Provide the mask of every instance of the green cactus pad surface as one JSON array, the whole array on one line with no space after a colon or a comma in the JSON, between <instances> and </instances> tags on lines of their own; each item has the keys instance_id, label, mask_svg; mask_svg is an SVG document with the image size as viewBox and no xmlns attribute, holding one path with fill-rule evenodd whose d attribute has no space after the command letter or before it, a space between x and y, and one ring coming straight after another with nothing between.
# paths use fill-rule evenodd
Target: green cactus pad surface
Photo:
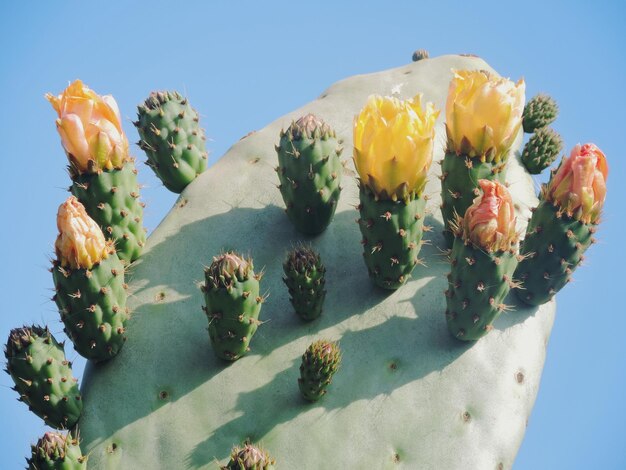
<instances>
[{"instance_id":1,"label":"green cactus pad surface","mask_svg":"<svg viewBox=\"0 0 626 470\"><path fill-rule=\"evenodd\" d=\"M288 289L291 303L297 315L305 321L312 321L321 315L326 292L324 288L325 284L325 268L318 253L306 246L298 246L289 252L287 259L283 264L283 270L285 274L284 281Z\"/></svg>"},{"instance_id":2,"label":"green cactus pad surface","mask_svg":"<svg viewBox=\"0 0 626 470\"><path fill-rule=\"evenodd\" d=\"M126 301L127 297L124 271L124 267L115 252L89 270L63 268L55 261L52 268L53 279L56 292L54 298L65 326L64 330L72 342L76 351L82 356L96 362L107 361L119 353L126 339L125 324L129 317Z\"/></svg>"},{"instance_id":3,"label":"green cactus pad surface","mask_svg":"<svg viewBox=\"0 0 626 470\"><path fill-rule=\"evenodd\" d=\"M304 323L294 315L282 278L285 253L303 237L285 217L282 197L277 189L275 141L281 129L308 112L322 116L351 149L353 121L371 94L394 95L406 100L419 92L443 110L453 69L492 69L482 59L449 55L412 63L387 71L344 79L326 90L319 98L234 144L220 160L191 183L148 241L143 255L133 266L129 302L133 316L127 327L129 340L115 360L103 366L88 365L83 380L85 412L81 422L82 447L94 469L212 469L227 464L232 446L248 439L266 448L281 469L511 469L536 397L555 311L555 302L504 313L494 322L494 330L475 344L458 341L449 334L445 318L448 263L442 250L439 165L433 165L424 193L429 196L424 223L433 226L420 253L425 265L417 265L410 280L396 292L374 288L362 259L361 235L357 226L358 187L352 162L344 169L342 194L332 224L310 242L325 262L327 291L323 315L314 322ZM256 268L264 268L263 291L269 293L250 353L230 364L216 357L208 345L206 316L201 311L204 300L198 288L203 268L222 250L234 250L253 257ZM301 398L297 383L301 358L308 345L321 337L341 343L342 364L327 394L315 404ZM516 158L509 158L506 177L522 222L537 203L532 179ZM436 142L446 142L442 115L436 126ZM436 145L434 162L443 159L443 147Z\"/></svg>"},{"instance_id":4,"label":"green cactus pad surface","mask_svg":"<svg viewBox=\"0 0 626 470\"><path fill-rule=\"evenodd\" d=\"M563 147L563 143L559 134L549 127L541 127L531 137L524 147L521 158L522 162L530 174L539 174L545 169L549 167L557 158Z\"/></svg>"},{"instance_id":5,"label":"green cactus pad surface","mask_svg":"<svg viewBox=\"0 0 626 470\"><path fill-rule=\"evenodd\" d=\"M87 470L87 458L82 455L78 439L73 437L69 434L64 434L48 432L34 445L31 445L31 456L27 461L28 466L26 470Z\"/></svg>"},{"instance_id":6,"label":"green cactus pad surface","mask_svg":"<svg viewBox=\"0 0 626 470\"><path fill-rule=\"evenodd\" d=\"M276 149L279 164L276 170L280 181L279 188L286 206L287 216L298 230L305 234L315 235L324 231L331 221L337 206L341 190L340 186L343 169L340 159L342 149L334 131L329 125L314 115L309 114L292 123L286 131L280 133L280 142Z\"/></svg>"},{"instance_id":7,"label":"green cactus pad surface","mask_svg":"<svg viewBox=\"0 0 626 470\"><path fill-rule=\"evenodd\" d=\"M199 115L189 104L188 99L175 92L152 92L144 103L138 106L138 119L134 124L141 138L138 144L148 157L147 165L151 167L167 189L179 194L192 181L207 168L208 155L205 143L206 139L204 131L199 124Z\"/></svg>"},{"instance_id":8,"label":"green cactus pad surface","mask_svg":"<svg viewBox=\"0 0 626 470\"><path fill-rule=\"evenodd\" d=\"M75 425L81 415L83 404L76 380L73 376L70 363L67 361L62 344L59 344L46 328L33 326L13 329L10 334L5 349L5 356L7 360L7 371L11 376L15 384L15 389L20 395L19 400L27 404L32 412L43 419L47 425L59 429L66 429Z\"/></svg>"},{"instance_id":9,"label":"green cactus pad surface","mask_svg":"<svg viewBox=\"0 0 626 470\"><path fill-rule=\"evenodd\" d=\"M129 263L137 259L141 254L145 241L146 236L143 224L143 204L139 200L140 195L137 180L137 171L133 162L129 161L120 169L106 170L96 174L73 175L70 191L84 206L90 217L95 220L101 228L106 238L114 240L117 253L122 261Z\"/></svg>"},{"instance_id":10,"label":"green cactus pad surface","mask_svg":"<svg viewBox=\"0 0 626 470\"><path fill-rule=\"evenodd\" d=\"M418 255L420 251L423 234L426 200L422 197L418 197L395 201L389 200L377 200L373 192L364 185L360 183L360 202L359 207L360 217L357 221L362 235L363 255L370 277L375 284L386 289L397 289L405 283L419 262Z\"/></svg>"},{"instance_id":11,"label":"green cactus pad surface","mask_svg":"<svg viewBox=\"0 0 626 470\"><path fill-rule=\"evenodd\" d=\"M515 275L522 283L522 288L516 292L521 300L530 305L540 305L548 301L571 280L572 273L582 262L584 258L584 253L593 241L593 235L597 226L591 223L587 224L561 213L557 207L550 203L542 200L534 210L520 252L525 258L520 262Z\"/></svg>"},{"instance_id":12,"label":"green cactus pad surface","mask_svg":"<svg viewBox=\"0 0 626 470\"><path fill-rule=\"evenodd\" d=\"M481 162L479 158L472 158L451 152L446 152L442 162L441 191L441 211L445 222L444 231L444 237L447 248L452 248L454 236L448 224L456 219L457 214L462 217L477 195L479 178L505 183L505 169L507 162Z\"/></svg>"},{"instance_id":13,"label":"green cactus pad surface","mask_svg":"<svg viewBox=\"0 0 626 470\"><path fill-rule=\"evenodd\" d=\"M461 237L456 236L453 245L451 256L451 271L448 277L449 288L446 292L446 317L450 333L459 340L470 341L478 340L493 329L493 321L507 308L503 303L513 283L513 274L518 263L516 252L499 252L489 253L470 244L465 244Z\"/></svg>"}]
</instances>

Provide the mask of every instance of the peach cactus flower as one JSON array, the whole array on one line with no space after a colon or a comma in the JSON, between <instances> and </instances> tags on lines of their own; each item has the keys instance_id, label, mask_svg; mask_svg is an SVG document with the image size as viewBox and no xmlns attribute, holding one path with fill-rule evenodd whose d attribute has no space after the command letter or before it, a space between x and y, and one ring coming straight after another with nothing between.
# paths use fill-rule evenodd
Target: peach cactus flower
<instances>
[{"instance_id":1,"label":"peach cactus flower","mask_svg":"<svg viewBox=\"0 0 626 470\"><path fill-rule=\"evenodd\" d=\"M498 162L505 159L516 137L521 125L525 99L525 84L522 79L516 83L483 70L476 71L462 70L454 72L454 76L450 83L446 107L446 127L448 142L448 150L471 157L479 157L483 161L493 161Z\"/></svg>"},{"instance_id":2,"label":"peach cactus flower","mask_svg":"<svg viewBox=\"0 0 626 470\"><path fill-rule=\"evenodd\" d=\"M117 104L112 96L100 96L83 84L80 80L76 80L67 87L61 94L56 97L49 93L45 96L58 114L56 125L73 170L81 174L86 173L95 173L106 169L119 168L129 159L129 146L128 141L122 129L120 114Z\"/></svg>"},{"instance_id":3,"label":"peach cactus flower","mask_svg":"<svg viewBox=\"0 0 626 470\"><path fill-rule=\"evenodd\" d=\"M74 269L89 269L108 257L110 247L107 245L102 231L95 221L89 217L83 206L74 196L70 196L58 209L57 222L59 233L55 243L55 247L57 258L62 267L68 267Z\"/></svg>"},{"instance_id":4,"label":"peach cactus flower","mask_svg":"<svg viewBox=\"0 0 626 470\"><path fill-rule=\"evenodd\" d=\"M564 158L560 165L549 181L545 195L547 199L559 207L570 216L575 218L584 223L595 223L599 219L606 195L606 182L608 175L608 167L605 155L596 145L589 143L582 145L578 144L572 150L569 158Z\"/></svg>"},{"instance_id":5,"label":"peach cactus flower","mask_svg":"<svg viewBox=\"0 0 626 470\"><path fill-rule=\"evenodd\" d=\"M428 171L432 162L435 125L439 112L431 102L422 107L422 95L418 94L414 98L403 101L395 97L370 96L367 103L354 121L354 162L362 183L366 185L379 197L395 200L412 195L420 195L424 188Z\"/></svg>"},{"instance_id":6,"label":"peach cactus flower","mask_svg":"<svg viewBox=\"0 0 626 470\"><path fill-rule=\"evenodd\" d=\"M482 194L475 198L472 205L467 209L461 225L463 239L490 252L510 250L518 239L515 214L511 197L506 187L497 182L482 179L478 181Z\"/></svg>"}]
</instances>

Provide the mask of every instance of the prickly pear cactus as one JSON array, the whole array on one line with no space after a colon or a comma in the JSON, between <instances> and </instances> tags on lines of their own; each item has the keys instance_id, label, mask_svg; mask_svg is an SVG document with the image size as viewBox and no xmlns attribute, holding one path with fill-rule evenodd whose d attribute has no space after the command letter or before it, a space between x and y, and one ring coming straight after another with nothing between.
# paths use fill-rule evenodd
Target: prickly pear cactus
<instances>
[{"instance_id":1,"label":"prickly pear cactus","mask_svg":"<svg viewBox=\"0 0 626 470\"><path fill-rule=\"evenodd\" d=\"M270 457L269 453L258 447L249 443L245 443L242 447L236 447L232 450L230 460L226 466L221 467L221 470L274 470L274 465L275 461Z\"/></svg>"},{"instance_id":2,"label":"prickly pear cactus","mask_svg":"<svg viewBox=\"0 0 626 470\"><path fill-rule=\"evenodd\" d=\"M530 138L524 147L521 157L522 162L530 174L539 174L545 169L549 167L557 158L563 147L563 142L560 135L550 127L546 126L538 129Z\"/></svg>"},{"instance_id":3,"label":"prickly pear cactus","mask_svg":"<svg viewBox=\"0 0 626 470\"><path fill-rule=\"evenodd\" d=\"M231 446L249 439L269 451L280 469L354 468L394 469L402 467L424 469L511 468L536 396L555 310L553 301L537 308L517 306L515 311L502 314L494 323L494 329L477 343L467 344L451 336L446 326L444 293L449 265L442 254L439 165L433 165L424 194L432 196L427 202L425 222L433 227L420 253L426 265L418 265L405 285L393 292L373 287L362 259L361 237L357 224L358 189L351 162L343 175L344 190L331 225L311 242L326 263L326 294L324 314L313 323L303 323L293 315L281 267L285 253L299 237L284 216L282 199L275 187L276 136L294 120L310 112L323 117L351 149L354 118L371 94L390 95L400 89L403 100L423 91L425 99L444 109L452 69L491 69L481 58L444 56L412 63L389 71L345 79L328 89L321 97L235 144L228 153L187 187L168 216L151 235L130 279L132 319L127 327L129 340L120 354L106 367L87 366L83 383L86 409L81 422L83 452L89 453L91 468L180 468L211 469L228 463ZM230 249L252 256L257 267L266 269L262 288L269 293L250 353L235 362L226 363L213 355L206 332L207 320L201 311L204 299L197 286L213 256ZM321 337L340 342L344 359L328 393L317 404L302 401L297 384L301 356L309 344ZM537 203L531 178L513 155L508 160L506 174L522 231L530 210ZM441 115L436 127L435 161L442 160L445 131Z\"/></svg>"},{"instance_id":4,"label":"prickly pear cactus","mask_svg":"<svg viewBox=\"0 0 626 470\"><path fill-rule=\"evenodd\" d=\"M63 434L52 432L46 432L42 438L40 438L36 444L31 446L31 457L27 460L28 466L27 470L85 470L87 467L87 458L82 455L78 438L75 438L69 434Z\"/></svg>"},{"instance_id":5,"label":"prickly pear cactus","mask_svg":"<svg viewBox=\"0 0 626 470\"><path fill-rule=\"evenodd\" d=\"M302 356L302 361L300 367L300 376L298 383L302 396L307 400L313 402L318 400L327 393L327 388L330 384L333 376L339 367L341 359L341 353L339 347L336 343L323 340L318 340L310 345Z\"/></svg>"},{"instance_id":6,"label":"prickly pear cactus","mask_svg":"<svg viewBox=\"0 0 626 470\"><path fill-rule=\"evenodd\" d=\"M312 321L321 315L326 292L325 288L325 268L318 253L307 246L298 246L289 252L286 261L282 264L285 275L284 281L288 289L291 302L296 314L305 321Z\"/></svg>"},{"instance_id":7,"label":"prickly pear cactus","mask_svg":"<svg viewBox=\"0 0 626 470\"><path fill-rule=\"evenodd\" d=\"M546 94L538 94L528 101L524 109L523 116L523 128L525 133L531 133L552 123L558 117L558 106L555 100Z\"/></svg>"}]
</instances>

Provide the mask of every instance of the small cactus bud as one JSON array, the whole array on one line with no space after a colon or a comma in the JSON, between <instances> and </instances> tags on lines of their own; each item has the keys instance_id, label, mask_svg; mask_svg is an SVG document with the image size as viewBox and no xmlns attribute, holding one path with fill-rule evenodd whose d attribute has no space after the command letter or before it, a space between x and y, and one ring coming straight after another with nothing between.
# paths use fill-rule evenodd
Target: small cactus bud
<instances>
[{"instance_id":1,"label":"small cactus bud","mask_svg":"<svg viewBox=\"0 0 626 470\"><path fill-rule=\"evenodd\" d=\"M549 96L544 94L538 94L530 100L528 102L524 108L522 120L524 132L531 133L540 128L551 124L556 118L558 114L558 106L555 100Z\"/></svg>"},{"instance_id":2,"label":"small cactus bud","mask_svg":"<svg viewBox=\"0 0 626 470\"><path fill-rule=\"evenodd\" d=\"M222 466L220 470L274 470L275 460L270 457L269 453L257 446L256 446L247 442L241 447L237 446L232 450L230 460L226 466Z\"/></svg>"},{"instance_id":3,"label":"small cactus bud","mask_svg":"<svg viewBox=\"0 0 626 470\"><path fill-rule=\"evenodd\" d=\"M414 52L412 56L412 61L416 62L425 59L429 58L429 54L427 50L423 49L419 49L415 51Z\"/></svg>"},{"instance_id":4,"label":"small cactus bud","mask_svg":"<svg viewBox=\"0 0 626 470\"><path fill-rule=\"evenodd\" d=\"M230 285L233 278L240 280L246 279L253 270L252 259L246 259L231 251L215 257L206 274L207 280L211 280L215 286L226 287Z\"/></svg>"},{"instance_id":5,"label":"small cactus bud","mask_svg":"<svg viewBox=\"0 0 626 470\"><path fill-rule=\"evenodd\" d=\"M531 174L538 174L551 165L556 159L558 155L562 150L563 142L559 134L551 128L546 126L538 129L526 144L523 150L521 158L524 165Z\"/></svg>"},{"instance_id":6,"label":"small cactus bud","mask_svg":"<svg viewBox=\"0 0 626 470\"><path fill-rule=\"evenodd\" d=\"M326 389L331 382L333 376L339 367L341 360L341 352L337 343L324 340L318 340L310 345L302 357L302 362L300 368L300 378L298 382L301 393L304 398L309 401L317 401L326 393Z\"/></svg>"}]
</instances>

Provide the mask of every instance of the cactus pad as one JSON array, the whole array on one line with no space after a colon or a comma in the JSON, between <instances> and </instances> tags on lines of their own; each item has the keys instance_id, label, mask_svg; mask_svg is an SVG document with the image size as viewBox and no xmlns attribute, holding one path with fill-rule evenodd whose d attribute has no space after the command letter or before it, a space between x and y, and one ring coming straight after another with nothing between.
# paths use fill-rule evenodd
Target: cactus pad
<instances>
[{"instance_id":1,"label":"cactus pad","mask_svg":"<svg viewBox=\"0 0 626 470\"><path fill-rule=\"evenodd\" d=\"M388 71L349 78L332 86L319 98L240 141L185 189L185 204L177 204L149 238L142 258L133 268L129 305L133 312L123 353L105 367L88 364L83 380L86 408L81 423L82 446L93 468L213 469L228 462L231 446L249 439L263 444L283 469L510 469L526 429L526 424L536 397L555 310L553 301L538 308L516 306L516 312L497 317L492 332L471 346L450 336L446 326L444 289L449 266L438 247L442 246L438 167L433 165L423 194L433 197L427 201L425 223L434 227L420 253L427 266L418 265L405 285L394 292L373 288L362 260L361 235L355 223L359 196L351 161L346 166L342 193L332 224L314 240L326 267L326 294L323 316L305 325L291 313L292 308L282 279L285 251L300 239L284 216L282 196L276 189L276 136L294 120L311 112L324 118L351 149L353 121L371 94L388 95L399 88L402 100L421 92L441 110L445 105L452 69L492 69L482 59L449 55L415 62ZM253 254L255 266L264 267L263 292L270 292L262 310L263 325L258 328L249 354L227 365L208 349L207 320L199 311L204 302L196 284L202 280L202 266L225 249ZM342 365L326 395L316 404L302 400L297 384L301 356L310 343L323 336L341 343ZM509 157L506 174L514 203L523 208L537 205L532 179L517 160ZM442 117L435 138L445 142ZM434 162L443 159L442 147L435 145Z\"/></svg>"},{"instance_id":2,"label":"cactus pad","mask_svg":"<svg viewBox=\"0 0 626 470\"><path fill-rule=\"evenodd\" d=\"M140 256L144 245L146 236L143 224L143 204L139 200L139 187L137 181L137 172L133 162L129 161L120 169L105 170L95 174L72 174L73 183L70 188L71 193L84 205L89 216L95 220L101 228L106 238L114 241L119 258L128 264Z\"/></svg>"},{"instance_id":3,"label":"cactus pad","mask_svg":"<svg viewBox=\"0 0 626 470\"><path fill-rule=\"evenodd\" d=\"M63 434L50 432L46 432L42 438L40 438L36 444L31 446L31 457L27 460L28 466L27 470L86 470L87 466L87 458L82 455L78 439L73 437L69 434Z\"/></svg>"},{"instance_id":4,"label":"cactus pad","mask_svg":"<svg viewBox=\"0 0 626 470\"><path fill-rule=\"evenodd\" d=\"M199 115L190 105L187 98L182 97L178 92L166 92L153 92L138 109L138 120L134 123L141 138L138 144L148 157L147 163L161 180L166 188L176 193L180 193L187 185L206 169L208 157L206 149L204 131L199 125Z\"/></svg>"},{"instance_id":5,"label":"cactus pad","mask_svg":"<svg viewBox=\"0 0 626 470\"><path fill-rule=\"evenodd\" d=\"M5 350L5 356L7 360L7 371L11 376L15 384L15 389L20 395L19 399L28 405L30 410L43 419L47 425L59 429L69 428L75 425L81 415L83 404L76 380L72 375L71 364L67 361L62 344L59 344L46 328L33 326L13 329L10 333Z\"/></svg>"}]
</instances>

